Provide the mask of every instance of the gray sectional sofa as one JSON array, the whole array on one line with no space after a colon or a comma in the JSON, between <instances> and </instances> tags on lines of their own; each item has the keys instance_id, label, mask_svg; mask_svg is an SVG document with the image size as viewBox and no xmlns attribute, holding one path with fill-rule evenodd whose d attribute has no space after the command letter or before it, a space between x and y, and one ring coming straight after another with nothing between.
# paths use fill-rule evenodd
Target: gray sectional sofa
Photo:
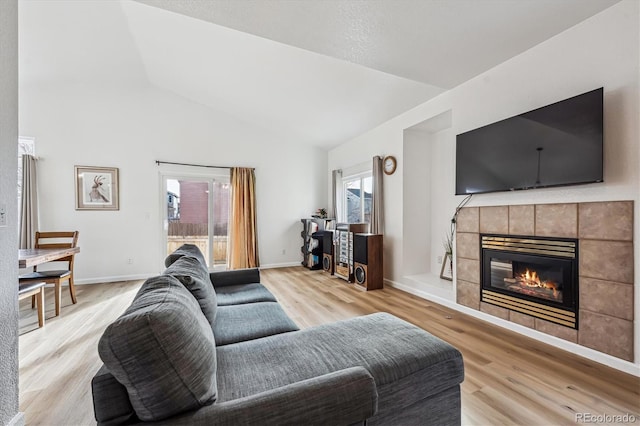
<instances>
[{"instance_id":1,"label":"gray sectional sofa","mask_svg":"<svg viewBox=\"0 0 640 426\"><path fill-rule=\"evenodd\" d=\"M104 364L92 380L95 417L100 425L124 424L209 425L460 425L460 385L464 374L461 354L455 348L415 326L386 313L379 313L300 330L282 309L273 295L261 283L258 269L208 273L200 250L187 244L168 257L164 273L145 282L126 311L106 329L99 343L99 353Z\"/></svg>"}]
</instances>

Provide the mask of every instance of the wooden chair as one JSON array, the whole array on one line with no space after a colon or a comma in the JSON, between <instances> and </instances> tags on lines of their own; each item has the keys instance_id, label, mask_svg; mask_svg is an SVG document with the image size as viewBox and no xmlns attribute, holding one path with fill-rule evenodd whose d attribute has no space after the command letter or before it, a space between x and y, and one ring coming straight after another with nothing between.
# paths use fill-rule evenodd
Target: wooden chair
<instances>
[{"instance_id":1,"label":"wooden chair","mask_svg":"<svg viewBox=\"0 0 640 426\"><path fill-rule=\"evenodd\" d=\"M42 271L38 271L35 265L33 272L19 277L19 284L38 281L43 281L47 284L55 284L55 316L60 315L61 299L61 288L63 282L68 281L71 299L73 304L77 303L75 292L73 272L74 254L70 256L56 260L56 262L68 262L68 269L60 270ZM78 230L71 232L36 232L35 244L35 248L71 248L76 247L78 238ZM32 305L34 304L32 298Z\"/></svg>"},{"instance_id":2,"label":"wooden chair","mask_svg":"<svg viewBox=\"0 0 640 426\"><path fill-rule=\"evenodd\" d=\"M45 282L34 281L19 283L19 288L18 297L19 301L28 297L35 298L37 309L38 321L39 327L43 327L45 320L45 311L44 288L46 284Z\"/></svg>"}]
</instances>

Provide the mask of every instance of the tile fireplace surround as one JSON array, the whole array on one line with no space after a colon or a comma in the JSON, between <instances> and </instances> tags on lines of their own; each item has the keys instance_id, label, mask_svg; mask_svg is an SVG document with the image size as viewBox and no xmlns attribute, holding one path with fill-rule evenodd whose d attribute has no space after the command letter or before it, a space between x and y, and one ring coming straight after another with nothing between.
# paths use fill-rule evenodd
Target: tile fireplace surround
<instances>
[{"instance_id":1,"label":"tile fireplace surround","mask_svg":"<svg viewBox=\"0 0 640 426\"><path fill-rule=\"evenodd\" d=\"M457 219L456 240L457 303L468 307L613 356L625 360L633 362L634 333L633 328L634 302L633 201L474 207L462 208ZM480 258L480 235L485 233L510 235L575 238L579 239L579 329L575 330L505 308L488 304L480 300L481 263Z\"/></svg>"}]
</instances>

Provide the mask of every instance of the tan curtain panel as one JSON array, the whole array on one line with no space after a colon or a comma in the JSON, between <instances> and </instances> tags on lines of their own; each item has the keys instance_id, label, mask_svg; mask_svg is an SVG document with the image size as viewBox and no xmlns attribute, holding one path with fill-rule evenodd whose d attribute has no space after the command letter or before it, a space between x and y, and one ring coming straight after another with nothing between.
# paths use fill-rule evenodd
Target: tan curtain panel
<instances>
[{"instance_id":1,"label":"tan curtain panel","mask_svg":"<svg viewBox=\"0 0 640 426\"><path fill-rule=\"evenodd\" d=\"M35 234L38 229L38 211L37 188L37 180L36 167L37 161L33 155L22 155L22 187L20 211L20 235L19 248L24 249L33 248L35 245Z\"/></svg>"},{"instance_id":2,"label":"tan curtain panel","mask_svg":"<svg viewBox=\"0 0 640 426\"><path fill-rule=\"evenodd\" d=\"M373 181L373 187L371 217L370 232L374 234L383 234L384 215L383 210L384 212L383 181L383 159L379 156L375 156L373 159L372 173Z\"/></svg>"},{"instance_id":3,"label":"tan curtain panel","mask_svg":"<svg viewBox=\"0 0 640 426\"><path fill-rule=\"evenodd\" d=\"M257 232L256 202L255 193L255 173L253 169L247 168L232 168L230 176L231 190L231 208L229 256L229 269L236 269L259 267Z\"/></svg>"}]
</instances>

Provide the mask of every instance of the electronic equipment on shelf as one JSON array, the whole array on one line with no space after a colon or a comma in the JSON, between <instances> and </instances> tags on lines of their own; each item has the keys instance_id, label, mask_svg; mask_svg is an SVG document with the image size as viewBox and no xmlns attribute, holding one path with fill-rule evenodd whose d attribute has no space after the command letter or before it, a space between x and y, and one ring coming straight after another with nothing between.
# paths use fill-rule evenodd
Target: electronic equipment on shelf
<instances>
[{"instance_id":1,"label":"electronic equipment on shelf","mask_svg":"<svg viewBox=\"0 0 640 426\"><path fill-rule=\"evenodd\" d=\"M368 232L368 223L355 223L351 224L345 223L339 223L336 226L335 266L334 274L339 277L348 281L349 282L353 282L353 274L354 270L353 265L353 234L356 232Z\"/></svg>"}]
</instances>

